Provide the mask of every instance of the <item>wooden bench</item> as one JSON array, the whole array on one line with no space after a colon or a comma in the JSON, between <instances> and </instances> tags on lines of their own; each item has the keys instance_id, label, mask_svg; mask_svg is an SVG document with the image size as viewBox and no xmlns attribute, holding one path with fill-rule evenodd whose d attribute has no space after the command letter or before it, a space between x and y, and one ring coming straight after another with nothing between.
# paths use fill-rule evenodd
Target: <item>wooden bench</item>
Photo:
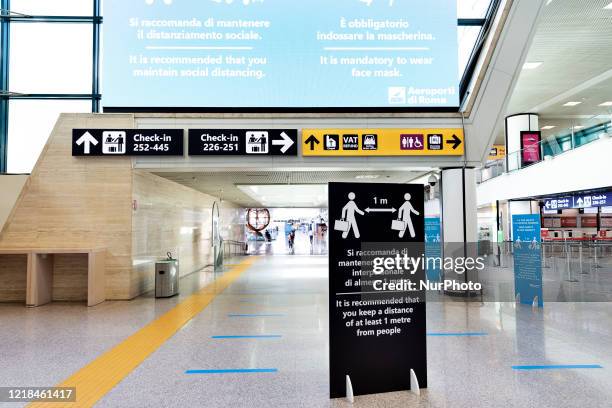
<instances>
[{"instance_id":1,"label":"wooden bench","mask_svg":"<svg viewBox=\"0 0 612 408\"><path fill-rule=\"evenodd\" d=\"M93 306L105 301L105 249L100 248L90 249L65 249L42 248L38 249L0 249L0 255L27 255L27 266L26 305L32 307L39 306L51 302L53 294L53 289L54 255L67 254L82 254L87 256L87 306Z\"/></svg>"}]
</instances>

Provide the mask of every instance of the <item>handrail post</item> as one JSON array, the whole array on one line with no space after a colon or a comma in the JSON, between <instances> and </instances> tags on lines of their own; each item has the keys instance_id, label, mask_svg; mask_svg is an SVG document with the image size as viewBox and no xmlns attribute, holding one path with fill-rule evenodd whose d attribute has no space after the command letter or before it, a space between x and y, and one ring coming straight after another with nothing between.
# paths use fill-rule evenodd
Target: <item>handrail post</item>
<instances>
[{"instance_id":1,"label":"handrail post","mask_svg":"<svg viewBox=\"0 0 612 408\"><path fill-rule=\"evenodd\" d=\"M581 241L579 245L579 259L580 273L583 274L588 274L588 272L585 272L583 269L583 261L582 257L583 251L583 242Z\"/></svg>"},{"instance_id":2,"label":"handrail post","mask_svg":"<svg viewBox=\"0 0 612 408\"><path fill-rule=\"evenodd\" d=\"M566 281L569 282L578 282L578 280L572 277L571 268L571 261L570 261L572 249L571 248L571 244L568 244L565 240L565 245L567 249L566 252L566 264L568 277Z\"/></svg>"},{"instance_id":3,"label":"handrail post","mask_svg":"<svg viewBox=\"0 0 612 408\"><path fill-rule=\"evenodd\" d=\"M0 22L0 91L9 92L9 60L10 54L9 50L10 40L10 23L9 19L2 19ZM0 96L0 173L4 173L7 171L8 151L8 137L9 101L8 96ZM0 0L0 7L4 10L10 10L10 0Z\"/></svg>"}]
</instances>

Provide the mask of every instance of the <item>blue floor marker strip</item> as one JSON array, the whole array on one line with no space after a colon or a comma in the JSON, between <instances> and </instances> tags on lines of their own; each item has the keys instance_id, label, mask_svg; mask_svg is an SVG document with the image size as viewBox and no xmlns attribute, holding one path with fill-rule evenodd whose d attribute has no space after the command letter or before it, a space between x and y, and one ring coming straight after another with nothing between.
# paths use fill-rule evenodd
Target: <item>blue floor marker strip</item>
<instances>
[{"instance_id":1,"label":"blue floor marker strip","mask_svg":"<svg viewBox=\"0 0 612 408\"><path fill-rule=\"evenodd\" d=\"M279 335L217 335L215 336L211 336L212 339L239 339L258 338L280 338L283 336Z\"/></svg>"},{"instance_id":2,"label":"blue floor marker strip","mask_svg":"<svg viewBox=\"0 0 612 408\"><path fill-rule=\"evenodd\" d=\"M543 370L566 369L599 369L603 368L601 365L594 364L590 365L520 365L512 366L512 369L517 370Z\"/></svg>"},{"instance_id":3,"label":"blue floor marker strip","mask_svg":"<svg viewBox=\"0 0 612 408\"><path fill-rule=\"evenodd\" d=\"M185 374L216 374L239 373L274 373L278 371L276 368L262 368L260 369L220 369L198 370L189 370L185 371Z\"/></svg>"},{"instance_id":4,"label":"blue floor marker strip","mask_svg":"<svg viewBox=\"0 0 612 408\"><path fill-rule=\"evenodd\" d=\"M283 314L228 314L228 317L281 317L286 316Z\"/></svg>"},{"instance_id":5,"label":"blue floor marker strip","mask_svg":"<svg viewBox=\"0 0 612 408\"><path fill-rule=\"evenodd\" d=\"M482 332L430 332L432 333L427 333L427 336L444 337L459 336L457 337L478 336L484 336L488 335L488 333Z\"/></svg>"}]
</instances>

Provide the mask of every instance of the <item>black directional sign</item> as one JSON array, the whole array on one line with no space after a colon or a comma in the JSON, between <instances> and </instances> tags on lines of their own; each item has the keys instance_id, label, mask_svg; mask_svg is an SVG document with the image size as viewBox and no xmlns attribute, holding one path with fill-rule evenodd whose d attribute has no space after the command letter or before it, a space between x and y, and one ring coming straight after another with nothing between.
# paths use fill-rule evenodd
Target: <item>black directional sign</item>
<instances>
[{"instance_id":1,"label":"black directional sign","mask_svg":"<svg viewBox=\"0 0 612 408\"><path fill-rule=\"evenodd\" d=\"M72 156L182 156L184 152L184 131L180 129L73 129L72 140Z\"/></svg>"},{"instance_id":2,"label":"black directional sign","mask_svg":"<svg viewBox=\"0 0 612 408\"><path fill-rule=\"evenodd\" d=\"M451 139L446 141L447 144L451 145L453 150L455 150L461 145L462 141L456 134L453 134Z\"/></svg>"},{"instance_id":3,"label":"black directional sign","mask_svg":"<svg viewBox=\"0 0 612 408\"><path fill-rule=\"evenodd\" d=\"M189 129L189 156L212 155L238 155L261 156L297 156L297 129Z\"/></svg>"},{"instance_id":4,"label":"black directional sign","mask_svg":"<svg viewBox=\"0 0 612 408\"><path fill-rule=\"evenodd\" d=\"M335 398L347 395L347 375L355 395L407 390L411 387L411 370L413 370L421 388L427 388L425 294L418 284L426 278L422 263L414 260L424 255L424 191L422 185L365 183L329 183L329 215L330 219L329 248L329 312L330 360L330 397Z\"/></svg>"}]
</instances>

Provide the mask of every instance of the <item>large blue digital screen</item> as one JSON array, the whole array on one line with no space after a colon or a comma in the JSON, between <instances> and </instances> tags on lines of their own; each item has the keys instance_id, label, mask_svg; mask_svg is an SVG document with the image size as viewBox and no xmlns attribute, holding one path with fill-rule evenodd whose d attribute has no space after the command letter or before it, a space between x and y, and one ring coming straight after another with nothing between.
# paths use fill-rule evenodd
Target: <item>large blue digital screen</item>
<instances>
[{"instance_id":1,"label":"large blue digital screen","mask_svg":"<svg viewBox=\"0 0 612 408\"><path fill-rule=\"evenodd\" d=\"M459 106L458 83L457 0L104 0L102 93L104 107L301 108L446 108Z\"/></svg>"}]
</instances>

